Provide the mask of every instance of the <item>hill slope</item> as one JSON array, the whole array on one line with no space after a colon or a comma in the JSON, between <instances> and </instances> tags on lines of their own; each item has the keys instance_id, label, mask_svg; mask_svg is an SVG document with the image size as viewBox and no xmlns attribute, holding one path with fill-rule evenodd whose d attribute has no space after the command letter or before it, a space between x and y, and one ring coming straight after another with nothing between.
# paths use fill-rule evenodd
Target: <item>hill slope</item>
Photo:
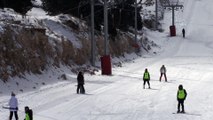
<instances>
[{"instance_id":1,"label":"hill slope","mask_svg":"<svg viewBox=\"0 0 213 120\"><path fill-rule=\"evenodd\" d=\"M184 9L183 14L181 11L177 12L176 26L178 31L178 36L171 38L167 37L168 31L163 34L155 33L149 33L152 38L158 37L157 41L165 46L161 54L154 57L152 56L145 56L142 58L135 59L134 62L125 63L121 68L113 68L113 76L101 76L99 71L93 76L85 74L86 83L85 86L87 95L80 95L76 94L76 89L75 82L76 76L70 75L68 81L64 81L43 87L38 90L17 95L20 102L20 109L27 105L34 109L34 119L45 120L61 120L59 119L69 120L73 119L78 120L132 120L190 120L212 120L213 110L212 102L213 96L211 93L213 92L212 84L213 60L212 48L213 44L211 41L212 35L211 25L212 27L211 16L213 16L212 7L209 7L213 0L198 1L190 0L184 0ZM188 97L185 103L186 112L188 112L188 115L176 115L171 113L176 112L176 95L178 84L182 84L188 93ZM145 68L148 68L151 74L151 89L142 89L142 75ZM168 68L168 83L159 82L159 69L163 63ZM170 24L171 18L171 12L167 12L164 24L166 30ZM6 95L1 97L0 104L5 105L10 97ZM1 109L0 116L6 120L8 116L8 111ZM183 26L186 28L186 38L182 39L180 32ZM24 114L22 109L19 111L20 119L23 119Z\"/></svg>"}]
</instances>

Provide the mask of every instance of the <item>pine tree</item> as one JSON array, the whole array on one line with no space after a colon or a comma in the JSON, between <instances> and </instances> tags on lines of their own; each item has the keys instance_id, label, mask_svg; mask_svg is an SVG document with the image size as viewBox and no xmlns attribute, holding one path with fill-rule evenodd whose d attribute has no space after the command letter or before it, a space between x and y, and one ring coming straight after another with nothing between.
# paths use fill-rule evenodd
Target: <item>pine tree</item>
<instances>
[{"instance_id":1,"label":"pine tree","mask_svg":"<svg viewBox=\"0 0 213 120\"><path fill-rule=\"evenodd\" d=\"M32 7L32 5L31 0L0 0L0 3L2 3L2 5L0 5L0 7L4 8L8 7L6 8L10 8L15 9L13 10L24 15L25 13L26 15L27 11L29 11Z\"/></svg>"},{"instance_id":2,"label":"pine tree","mask_svg":"<svg viewBox=\"0 0 213 120\"><path fill-rule=\"evenodd\" d=\"M114 7L110 6L108 14L109 31L108 31L110 35L115 36L116 36L116 29L120 29L124 31L128 31L130 26L134 28L135 15L134 0L115 0ZM90 0L42 0L44 8L50 15L54 15L62 13L70 14L75 16L77 17L81 17L89 22L90 20L91 9L90 6ZM101 30L101 26L103 26L104 20L103 2L99 2L102 0L95 0L95 29L100 31ZM138 29L142 29L142 20L139 12L142 8L138 7L137 20L138 25Z\"/></svg>"},{"instance_id":3,"label":"pine tree","mask_svg":"<svg viewBox=\"0 0 213 120\"><path fill-rule=\"evenodd\" d=\"M0 0L0 8L4 8L4 0Z\"/></svg>"},{"instance_id":4,"label":"pine tree","mask_svg":"<svg viewBox=\"0 0 213 120\"><path fill-rule=\"evenodd\" d=\"M81 0L42 0L44 9L51 15L54 15L62 13L68 13L73 15L77 15L78 10L78 6Z\"/></svg>"},{"instance_id":5,"label":"pine tree","mask_svg":"<svg viewBox=\"0 0 213 120\"><path fill-rule=\"evenodd\" d=\"M60 12L60 7L59 0L42 0L43 4L43 7L45 11L46 11L51 15L59 14Z\"/></svg>"}]
</instances>

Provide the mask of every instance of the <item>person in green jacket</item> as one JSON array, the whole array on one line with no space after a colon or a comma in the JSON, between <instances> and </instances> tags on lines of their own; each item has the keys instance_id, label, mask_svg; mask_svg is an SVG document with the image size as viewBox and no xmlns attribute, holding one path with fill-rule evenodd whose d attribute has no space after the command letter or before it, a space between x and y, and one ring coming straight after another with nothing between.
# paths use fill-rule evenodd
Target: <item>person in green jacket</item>
<instances>
[{"instance_id":1,"label":"person in green jacket","mask_svg":"<svg viewBox=\"0 0 213 120\"><path fill-rule=\"evenodd\" d=\"M143 80L144 82L143 87L145 90L145 85L147 81L148 85L150 90L150 82L149 84L150 79L150 75L147 68L146 68L144 73L143 76Z\"/></svg>"},{"instance_id":2,"label":"person in green jacket","mask_svg":"<svg viewBox=\"0 0 213 120\"><path fill-rule=\"evenodd\" d=\"M25 119L23 120L30 120L29 113L29 107L26 106L25 109Z\"/></svg>"},{"instance_id":3,"label":"person in green jacket","mask_svg":"<svg viewBox=\"0 0 213 120\"><path fill-rule=\"evenodd\" d=\"M23 120L33 120L33 113L31 109L30 110L28 106L25 106L25 111L26 115L25 113L25 119Z\"/></svg>"},{"instance_id":4,"label":"person in green jacket","mask_svg":"<svg viewBox=\"0 0 213 120\"><path fill-rule=\"evenodd\" d=\"M187 93L185 89L184 90L182 85L179 85L177 93L178 109L177 113L185 113L184 106L184 102L187 96ZM182 111L180 111L180 105L182 107Z\"/></svg>"}]
</instances>

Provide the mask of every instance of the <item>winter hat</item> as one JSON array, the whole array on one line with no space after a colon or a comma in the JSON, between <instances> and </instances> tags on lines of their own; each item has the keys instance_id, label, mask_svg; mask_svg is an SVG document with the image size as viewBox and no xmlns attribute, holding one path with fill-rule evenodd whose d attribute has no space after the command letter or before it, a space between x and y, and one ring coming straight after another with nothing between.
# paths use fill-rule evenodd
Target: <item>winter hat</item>
<instances>
[{"instance_id":1,"label":"winter hat","mask_svg":"<svg viewBox=\"0 0 213 120\"><path fill-rule=\"evenodd\" d=\"M25 106L25 112L26 114L29 110L29 107L27 106Z\"/></svg>"},{"instance_id":2,"label":"winter hat","mask_svg":"<svg viewBox=\"0 0 213 120\"><path fill-rule=\"evenodd\" d=\"M179 87L180 91L181 90L183 89L183 85L180 84Z\"/></svg>"},{"instance_id":3,"label":"winter hat","mask_svg":"<svg viewBox=\"0 0 213 120\"><path fill-rule=\"evenodd\" d=\"M11 96L15 96L15 93L13 92L11 92Z\"/></svg>"}]
</instances>

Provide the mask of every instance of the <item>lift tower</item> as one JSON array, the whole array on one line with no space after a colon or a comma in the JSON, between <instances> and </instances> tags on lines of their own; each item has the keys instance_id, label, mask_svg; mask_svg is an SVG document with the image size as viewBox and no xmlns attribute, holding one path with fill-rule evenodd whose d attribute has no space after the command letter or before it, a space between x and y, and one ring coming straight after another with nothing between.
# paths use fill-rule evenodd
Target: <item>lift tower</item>
<instances>
[{"instance_id":1,"label":"lift tower","mask_svg":"<svg viewBox=\"0 0 213 120\"><path fill-rule=\"evenodd\" d=\"M178 8L182 9L183 7L183 5L180 5L178 4L179 2L174 3L176 4L172 3L168 2L170 3L166 5L163 5L164 8L169 8L167 9L172 10L172 25L170 27L170 36L176 36L175 20L175 10L180 9Z\"/></svg>"}]
</instances>

